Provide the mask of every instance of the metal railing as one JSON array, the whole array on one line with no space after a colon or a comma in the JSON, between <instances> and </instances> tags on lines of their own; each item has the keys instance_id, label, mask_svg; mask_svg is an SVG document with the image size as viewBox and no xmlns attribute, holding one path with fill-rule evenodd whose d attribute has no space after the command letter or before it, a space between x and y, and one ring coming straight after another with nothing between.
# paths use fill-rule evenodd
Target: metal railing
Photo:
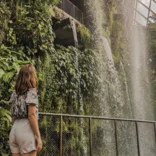
<instances>
[{"instance_id":1,"label":"metal railing","mask_svg":"<svg viewBox=\"0 0 156 156\"><path fill-rule=\"evenodd\" d=\"M99 140L103 141L103 135L105 140L110 133L114 141L114 154L111 154L111 156L115 155L119 156L122 151L120 151L122 146L124 146L119 144L121 143L120 138L123 138L124 132L126 137L130 137L130 134L134 133L131 137L133 140L133 148L136 148L136 155L142 156L141 151L142 150L141 146L141 142L142 138L145 135L143 131L150 131L148 135L150 138L148 144L148 148L151 142L151 146L156 146L156 121L140 120L129 119L117 118L112 118L96 116L72 115L67 114L45 113L39 112L40 119L41 136L45 139L44 149L44 153L46 150L46 154L41 152L41 155L51 156L55 155L56 156L93 156L100 155L95 147L99 143L98 147L101 153L101 149L104 149L104 144ZM130 125L126 128L123 128L126 124ZM145 151L149 150L143 147ZM155 138L153 142L151 138ZM103 132L103 131L108 134L106 135ZM106 124L102 124L103 121ZM149 153L144 155L150 155ZM146 127L143 128L144 124ZM144 135L141 137L142 133ZM73 137L75 139L73 142ZM102 147L100 149L99 145ZM110 150L113 151L113 148ZM44 121L46 124L44 125ZM104 127L106 128L104 131ZM145 144L144 142L144 146L146 146ZM111 124L111 126L108 125ZM120 133L121 130L121 135Z\"/></svg>"},{"instance_id":2,"label":"metal railing","mask_svg":"<svg viewBox=\"0 0 156 156\"><path fill-rule=\"evenodd\" d=\"M77 20L81 23L83 23L83 12L71 2L68 0L61 0L60 4L57 5L57 6L71 16Z\"/></svg>"}]
</instances>

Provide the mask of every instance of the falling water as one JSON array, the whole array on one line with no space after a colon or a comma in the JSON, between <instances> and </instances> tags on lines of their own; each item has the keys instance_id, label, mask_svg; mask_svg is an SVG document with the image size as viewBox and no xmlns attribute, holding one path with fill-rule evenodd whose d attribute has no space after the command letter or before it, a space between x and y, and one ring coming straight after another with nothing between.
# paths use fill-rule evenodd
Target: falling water
<instances>
[{"instance_id":1,"label":"falling water","mask_svg":"<svg viewBox=\"0 0 156 156\"><path fill-rule=\"evenodd\" d=\"M121 6L124 19L125 35L127 39L129 45L127 51L125 51L125 56L129 63L129 69L130 77L127 76L125 71L124 62L120 61L121 68L119 72L115 67L110 46L110 40L105 35L105 27L107 19L105 9L105 2L102 0L85 0L86 14L86 23L94 36L93 41L93 48L95 53L96 59L98 63L97 68L99 75L99 90L95 93L99 100L95 111L100 115L111 117L116 117L131 118L149 120L154 120L154 109L151 103L150 91L149 84L147 62L147 50L145 37L145 33L144 29L133 25L133 16L134 14L132 0L127 0L126 2L122 1ZM136 140L136 134L135 123L130 123L122 122L118 124L118 131L119 155L124 156L137 156L138 154ZM94 149L95 152L94 155L101 156L107 155L108 156L115 156L115 142L113 134L114 134L114 125L110 122L100 123L101 127L96 129L99 135L98 140L95 140ZM153 137L154 135L154 130L153 125L147 124L139 124L139 131L141 155L144 156L154 156L156 151ZM124 75L124 81L122 82L119 77L119 75ZM131 83L131 86L127 83L128 79ZM123 85L125 89L123 91Z\"/></svg>"},{"instance_id":2,"label":"falling water","mask_svg":"<svg viewBox=\"0 0 156 156\"><path fill-rule=\"evenodd\" d=\"M101 38L103 43L105 52L106 52L108 63L110 69L113 68L114 68L114 63L111 49L107 39L106 38L102 36Z\"/></svg>"},{"instance_id":3,"label":"falling water","mask_svg":"<svg viewBox=\"0 0 156 156\"><path fill-rule=\"evenodd\" d=\"M145 36L144 28L143 28L139 26L134 26L133 32L132 42L131 57L132 73L131 77L132 81L133 98L134 106L134 110L135 118L150 120L154 120L154 107L152 107L151 103L151 96L150 85L148 76L147 59L147 50Z\"/></svg>"},{"instance_id":4,"label":"falling water","mask_svg":"<svg viewBox=\"0 0 156 156\"><path fill-rule=\"evenodd\" d=\"M135 23L130 22L130 18L129 19L129 21L127 21L128 26L124 29L127 33L129 42L130 64L131 76L132 102L132 106L134 114L134 118L138 119L147 120L155 120L154 110L154 106L152 104L150 85L148 74L148 69L147 60L148 54L146 36L146 28ZM155 156L156 151L155 147L155 143L153 125L151 124L143 124L139 123L139 129L140 135L138 136L142 139L140 139L140 152L142 156ZM126 12L125 15L127 17L131 17L135 16L134 15L131 9L130 11ZM129 5L125 5L125 9L129 7Z\"/></svg>"},{"instance_id":5,"label":"falling water","mask_svg":"<svg viewBox=\"0 0 156 156\"><path fill-rule=\"evenodd\" d=\"M100 89L98 94L99 98L99 106L101 114L100 115L117 117L132 118L132 112L130 106L130 104L125 101L125 95L127 98L127 92L126 94L123 90L123 86L127 82L124 82L124 84L120 81L119 74L114 65L114 62L111 49L110 46L110 41L105 36L105 30L104 26L106 22L106 14L104 8L105 8L105 4L103 0L95 1L91 0L87 0L85 3L86 9L87 7L86 14L87 19L88 23L87 22L88 26L92 33L94 37L93 40L93 48L95 53L96 59L98 63L97 68L99 75L99 83ZM125 74L123 70L122 69L123 75Z\"/></svg>"},{"instance_id":6,"label":"falling water","mask_svg":"<svg viewBox=\"0 0 156 156\"><path fill-rule=\"evenodd\" d=\"M123 12L125 19L125 24L126 22L125 29L125 34L127 35L127 39L129 42L129 54L130 70L131 78L132 100L132 105L134 113L134 118L146 120L153 120L155 119L154 112L154 108L151 101L151 93L149 80L148 73L148 69L147 60L148 54L146 36L146 28L134 22L133 21L135 17L135 13L131 6L135 6L135 1L129 1L129 0L124 2L124 12Z\"/></svg>"}]
</instances>

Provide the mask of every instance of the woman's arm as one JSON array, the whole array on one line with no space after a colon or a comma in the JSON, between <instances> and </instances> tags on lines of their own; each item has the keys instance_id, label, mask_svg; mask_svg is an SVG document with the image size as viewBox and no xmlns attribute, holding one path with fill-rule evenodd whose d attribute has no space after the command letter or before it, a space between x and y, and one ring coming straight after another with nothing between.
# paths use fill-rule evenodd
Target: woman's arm
<instances>
[{"instance_id":1,"label":"woman's arm","mask_svg":"<svg viewBox=\"0 0 156 156\"><path fill-rule=\"evenodd\" d=\"M36 115L36 106L32 105L29 105L28 108L28 119L33 130L35 134L37 143L37 152L40 152L42 148L42 143L39 129L38 124L37 118Z\"/></svg>"}]
</instances>

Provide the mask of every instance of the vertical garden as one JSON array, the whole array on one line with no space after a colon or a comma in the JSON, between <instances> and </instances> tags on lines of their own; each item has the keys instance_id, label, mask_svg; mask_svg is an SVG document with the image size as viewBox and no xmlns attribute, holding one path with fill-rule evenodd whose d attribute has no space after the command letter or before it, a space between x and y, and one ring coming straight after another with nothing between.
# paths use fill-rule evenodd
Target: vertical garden
<instances>
[{"instance_id":1,"label":"vertical garden","mask_svg":"<svg viewBox=\"0 0 156 156\"><path fill-rule=\"evenodd\" d=\"M132 93L130 75L131 74L129 57L131 52L128 49L128 38L129 34L124 30L129 26L124 23L123 8L119 1L113 0L98 0L98 4L93 0L86 0L84 3L85 26L79 25L77 28L77 33L79 37L79 46L75 47L70 45L64 46L55 42L56 36L54 28L56 21L51 17L55 14L53 9L59 2L59 0L31 0L0 0L0 155L5 156L10 155L8 140L8 136L11 125L11 119L10 108L8 101L14 88L16 77L19 70L23 65L30 63L36 67L38 79L39 103L39 112L45 112L71 114L88 115L101 115L115 117L133 118L134 113L132 109ZM77 156L86 156L89 150L88 129L87 130L88 121L68 118L64 118L63 123L63 151L66 156L75 156L75 150ZM39 122L44 145L41 154L43 156L49 156L52 152L55 156L59 154L59 121L57 118L40 115ZM155 23L147 25L148 49L149 53L147 63L149 67L149 71L153 96L152 103L156 106L156 70L155 66L156 54L156 28ZM95 154L99 156L104 156L103 151L107 156L112 154L110 148L107 150L107 143L110 142L110 132L109 128L114 129L106 122L103 129L100 122L94 121L92 130L94 142ZM57 19L57 23L61 22L61 19ZM70 27L69 24L62 29ZM105 47L109 45L110 51ZM104 137L104 131L108 135ZM154 15L152 20L156 21ZM110 52L112 57L110 62Z\"/></svg>"},{"instance_id":2,"label":"vertical garden","mask_svg":"<svg viewBox=\"0 0 156 156\"><path fill-rule=\"evenodd\" d=\"M93 73L95 66L95 62L93 54L89 47L87 42L81 46L81 50L72 46L65 47L63 46L54 44L55 36L53 29L53 22L51 16L51 10L53 6L59 2L59 0L48 0L44 1L38 0L33 1L27 0L14 0L10 1L2 0L0 2L0 125L0 153L3 155L8 155L9 151L8 142L8 135L10 128L10 122L11 118L10 113L10 107L8 103L9 98L14 86L17 73L22 65L31 63L37 68L39 97L39 108L40 112L55 112L59 113L82 114L90 113L90 109L91 105L87 98L92 97L93 84L94 84L93 76L94 77ZM46 126L51 123L51 121L47 122L46 118L41 118L41 126ZM86 37L89 41L89 35L84 33L81 29L82 39ZM69 127L76 126L69 121ZM57 123L53 123L56 130L57 132Z\"/></svg>"}]
</instances>

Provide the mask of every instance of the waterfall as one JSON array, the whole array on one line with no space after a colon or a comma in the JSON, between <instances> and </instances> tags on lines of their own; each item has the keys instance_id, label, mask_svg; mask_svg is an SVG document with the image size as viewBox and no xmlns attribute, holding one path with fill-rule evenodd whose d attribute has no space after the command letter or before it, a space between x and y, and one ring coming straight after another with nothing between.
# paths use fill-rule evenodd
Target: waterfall
<instances>
[{"instance_id":1,"label":"waterfall","mask_svg":"<svg viewBox=\"0 0 156 156\"><path fill-rule=\"evenodd\" d=\"M104 8L105 8L105 5L103 0L99 0L98 2L91 0L87 0L86 2L85 0L86 13L86 17L89 19L86 19L88 27L93 35L93 46L92 48L95 53L97 63L97 68L99 75L98 74L99 83L98 81L99 87L98 91L99 92L95 93L98 97L97 105L98 105L96 108L99 116L100 115L112 117L123 117L128 118L132 117L132 113L129 109L130 106L129 106L125 100L125 96L127 96L123 90L123 84L124 83L119 80L119 74L116 69L115 70L114 63L112 53L108 39L106 39L103 26L106 20L106 16Z\"/></svg>"},{"instance_id":2,"label":"waterfall","mask_svg":"<svg viewBox=\"0 0 156 156\"><path fill-rule=\"evenodd\" d=\"M114 62L111 49L107 39L106 38L102 36L103 37L101 37L104 48L105 51L107 56L108 65L110 69L113 68L114 68Z\"/></svg>"},{"instance_id":3,"label":"waterfall","mask_svg":"<svg viewBox=\"0 0 156 156\"><path fill-rule=\"evenodd\" d=\"M118 72L115 67L113 58L112 51L109 44L107 39L105 37L101 37L102 39L102 44L104 48L104 51L107 57L107 61L109 72L111 76L115 81L111 84L110 83L110 87L111 89L113 84L113 89L117 92L112 92L117 94L115 96L114 94L115 100L118 100L118 97L120 97L119 103L114 112L116 116L118 115L123 116L126 118L125 112L127 113L126 109L127 110L129 110L129 114L126 115L130 117L132 117L132 109L130 105L130 101L129 94L128 86L126 76L125 70L122 62L120 61L121 70L122 74L124 77L124 83L123 81L125 93L123 97L121 94L123 93L122 90L122 86L120 81ZM118 141L120 142L119 148L121 152L120 151L120 155L124 156L126 155L130 156L134 156L137 152L136 145L134 138L135 135L133 129L134 131L134 125L130 123L119 123L118 127L120 127L120 131L118 131L118 135L120 136ZM112 132L113 134L113 125L109 122L108 122L103 125L104 126L103 130L108 133L105 134L109 136L107 138L106 136L102 139L106 140L104 142L106 147L105 150L107 151L106 155L111 155L109 156L115 155L115 151L114 147L115 143L113 139ZM124 144L126 146L120 146L120 145ZM132 152L128 154L128 151L130 151ZM125 103L123 103L125 97ZM128 134L129 138L127 136ZM111 152L110 150L111 148Z\"/></svg>"},{"instance_id":4,"label":"waterfall","mask_svg":"<svg viewBox=\"0 0 156 156\"><path fill-rule=\"evenodd\" d=\"M131 96L132 106L134 117L134 118L138 119L147 120L155 120L154 106L153 106L151 98L151 92L149 79L148 74L149 69L148 68L147 59L148 53L146 37L146 29L145 27L134 24L133 25L130 19L133 15L132 9L127 12L125 12L125 18L129 17L127 24L127 27L125 27L125 31L127 34L127 38L129 42L129 51L130 73L131 87L131 91L132 95ZM140 154L143 156L151 155L149 156L155 156L156 151L155 146L156 146L154 137L155 133L153 129L153 125L151 124L143 124L139 123L139 130L140 136L139 134L140 142ZM129 5L125 5L125 9L129 7Z\"/></svg>"},{"instance_id":5,"label":"waterfall","mask_svg":"<svg viewBox=\"0 0 156 156\"><path fill-rule=\"evenodd\" d=\"M146 120L154 120L154 106L152 106L151 99L151 93L149 80L148 76L147 57L147 49L146 45L147 45L145 38L145 28L138 26L132 26L134 27L131 36L132 41L131 42L131 66L131 76L133 99L133 106L135 118Z\"/></svg>"},{"instance_id":6,"label":"waterfall","mask_svg":"<svg viewBox=\"0 0 156 156\"><path fill-rule=\"evenodd\" d=\"M134 12L133 8L134 2L130 0L124 1L124 6L122 2L120 7L123 18L123 26L125 30L125 39L128 43L128 47L125 51L122 60L120 60L120 69L116 69L110 44L111 42L110 36L106 35L106 29L108 18L106 5L105 3L109 1L97 0L99 1L91 0L85 0L86 20L86 24L90 30L93 35L93 39L92 48L94 51L96 57L98 74L98 81L99 87L94 96L98 96L98 101L95 105L94 110L95 114L101 115L109 117L118 117L139 119L150 120L154 120L154 109L151 102L148 73L147 62L146 60L147 56L147 50L146 46L145 33L144 29L136 26L133 21ZM107 122L101 121L97 127L95 136L99 136L97 140L93 136L93 145L95 151L94 156L103 156L105 155L110 156L115 156L115 141L113 138L114 131L114 127L112 122ZM119 148L118 146L120 156L133 156L138 155L136 139L136 134L135 123L129 122L119 122L118 125L118 138ZM144 124L139 123L139 138L142 138L140 142L141 156L154 156L156 151L155 148L154 138L151 136L154 136L154 129L151 124ZM120 0L111 2L117 3L119 4Z\"/></svg>"},{"instance_id":7,"label":"waterfall","mask_svg":"<svg viewBox=\"0 0 156 156\"><path fill-rule=\"evenodd\" d=\"M120 65L122 70L122 72L124 76L124 82L126 95L126 99L129 107L129 111L130 109L131 111L132 112L131 108L132 109L130 106L131 102L130 104L130 99L129 88L127 82L127 80L128 82L127 77L124 66L122 62L123 61L120 61Z\"/></svg>"}]
</instances>

